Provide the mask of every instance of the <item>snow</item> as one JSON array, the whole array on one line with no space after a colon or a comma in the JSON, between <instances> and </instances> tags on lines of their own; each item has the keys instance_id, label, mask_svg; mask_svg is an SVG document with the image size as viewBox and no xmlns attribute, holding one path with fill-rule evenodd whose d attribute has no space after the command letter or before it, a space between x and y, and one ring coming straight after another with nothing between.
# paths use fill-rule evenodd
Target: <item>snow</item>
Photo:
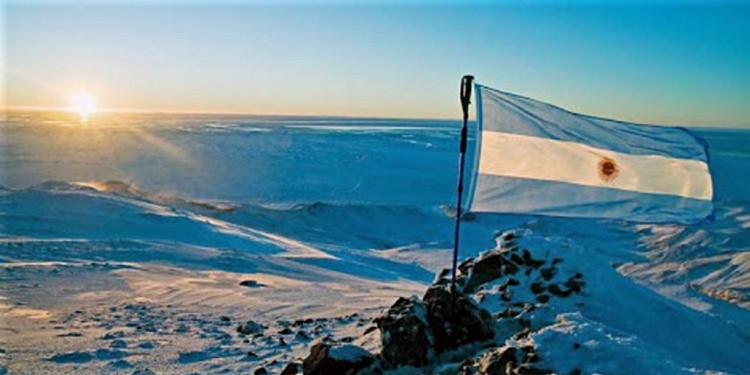
<instances>
[{"instance_id":1,"label":"snow","mask_svg":"<svg viewBox=\"0 0 750 375\"><path fill-rule=\"evenodd\" d=\"M653 348L648 348L635 337L610 330L606 326L586 318L579 313L569 313L559 315L560 322L542 329L537 333L533 334L532 338L537 345L542 348L541 355L548 362L555 364L555 370L564 374L577 369L587 374L625 373L629 374L646 373L674 374L689 373L670 361Z\"/></svg>"},{"instance_id":2,"label":"snow","mask_svg":"<svg viewBox=\"0 0 750 375\"><path fill-rule=\"evenodd\" d=\"M750 361L736 349L748 346L747 310L729 305L703 295L690 296L711 307L712 314L708 314L674 295L665 298L644 285L624 276L607 264L612 260L595 250L596 242L591 240L589 246L573 245L550 250L550 257L563 257L560 274L565 274L567 269L584 274L586 283L583 294L562 300L555 300L546 308L532 311L532 327L544 327L531 337L541 349L543 361L562 374L577 367L585 373L688 373L697 369L701 371L724 371L728 373L741 373ZM523 236L522 246L538 247L538 236L549 246L558 240L545 233L537 233L532 226ZM584 346L580 351L572 350L574 342Z\"/></svg>"},{"instance_id":3,"label":"snow","mask_svg":"<svg viewBox=\"0 0 750 375\"><path fill-rule=\"evenodd\" d=\"M328 355L330 358L345 361L354 362L361 358L364 358L370 356L368 352L360 347L353 345L342 345L330 348Z\"/></svg>"},{"instance_id":4,"label":"snow","mask_svg":"<svg viewBox=\"0 0 750 375\"><path fill-rule=\"evenodd\" d=\"M422 294L439 270L450 266L453 220L447 213L454 199L457 121L158 115L135 115L90 122L84 127L50 113L11 113L0 126L0 212L0 373L250 373L261 366L276 374L287 362L303 358L316 340L350 341L375 354L381 339L371 320L398 298ZM750 348L750 192L750 152L736 146L750 143L750 132L701 131L711 147L717 202L716 221L692 227L483 214L462 223L461 259L495 247L497 234L513 230L535 258L562 259L552 281L561 281L578 272L587 281L583 294L555 299L530 313L534 330L528 339L536 344L544 366L565 374L576 368L586 373L714 373L743 374L750 365L745 348ZM492 312L503 310L492 284L476 302ZM534 303L534 295L527 291L537 274L520 280L514 300ZM264 327L263 336L239 334L236 327L251 320ZM347 344L334 352L344 358L363 352ZM241 286L250 279L263 287Z\"/></svg>"}]
</instances>

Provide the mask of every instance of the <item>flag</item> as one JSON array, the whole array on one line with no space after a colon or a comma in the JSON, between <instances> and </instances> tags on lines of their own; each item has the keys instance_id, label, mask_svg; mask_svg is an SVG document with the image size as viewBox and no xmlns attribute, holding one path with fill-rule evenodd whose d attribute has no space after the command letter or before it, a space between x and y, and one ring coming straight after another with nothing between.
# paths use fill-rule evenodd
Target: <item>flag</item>
<instances>
[{"instance_id":1,"label":"flag","mask_svg":"<svg viewBox=\"0 0 750 375\"><path fill-rule=\"evenodd\" d=\"M477 128L473 171L468 187L467 210L473 212L515 213L571 217L608 218L639 222L664 223L668 222L689 224L702 221L713 214L713 192L706 141L683 128L636 124L573 113L549 104L476 84Z\"/></svg>"}]
</instances>

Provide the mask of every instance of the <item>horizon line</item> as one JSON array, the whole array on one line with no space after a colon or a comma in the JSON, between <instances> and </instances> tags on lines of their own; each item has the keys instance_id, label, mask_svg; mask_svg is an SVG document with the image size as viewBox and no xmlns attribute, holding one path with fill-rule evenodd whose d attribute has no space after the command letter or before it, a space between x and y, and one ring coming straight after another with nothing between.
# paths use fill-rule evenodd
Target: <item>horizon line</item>
<instances>
[{"instance_id":1,"label":"horizon line","mask_svg":"<svg viewBox=\"0 0 750 375\"><path fill-rule=\"evenodd\" d=\"M406 117L384 116L331 115L313 114L278 114L260 113L229 111L199 110L192 110L146 109L124 108L99 108L92 115L98 113L148 114L218 115L221 116L245 116L266 117L317 118L352 119L395 120L438 121L461 121L460 114L455 118ZM674 124L638 123L643 125L677 127L683 127L695 129L717 129L740 130L750 130L750 126L746 125L726 125L716 124L712 125L704 124ZM16 106L14 107L0 107L0 113L21 112L67 112L74 114L76 113L67 107L28 106ZM616 119L611 120L621 121Z\"/></svg>"},{"instance_id":2,"label":"horizon line","mask_svg":"<svg viewBox=\"0 0 750 375\"><path fill-rule=\"evenodd\" d=\"M179 109L175 110L167 109L147 109L125 108L99 108L91 114L99 113L162 114L193 114L235 116L279 117L306 117L329 118L360 119L379 119L402 120L454 121L461 122L461 113L454 118L422 117L409 117L385 116L339 115L307 114L290 114L276 113L276 114L235 111L201 110L191 110ZM68 107L28 106L16 106L14 107L0 107L0 112L20 112L24 111L33 112L68 112L75 115L75 112Z\"/></svg>"}]
</instances>

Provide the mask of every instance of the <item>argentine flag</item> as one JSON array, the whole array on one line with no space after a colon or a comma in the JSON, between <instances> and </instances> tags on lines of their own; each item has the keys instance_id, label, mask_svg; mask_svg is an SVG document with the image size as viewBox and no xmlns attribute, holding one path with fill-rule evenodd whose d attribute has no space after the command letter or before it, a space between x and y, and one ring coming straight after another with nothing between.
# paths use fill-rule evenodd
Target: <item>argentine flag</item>
<instances>
[{"instance_id":1,"label":"argentine flag","mask_svg":"<svg viewBox=\"0 0 750 375\"><path fill-rule=\"evenodd\" d=\"M667 222L688 224L698 222L713 214L713 189L708 164L707 143L684 128L634 124L573 113L552 105L476 84L475 89L478 127L473 170L468 190L467 209L472 212L516 213L572 217L607 218L639 222L663 223Z\"/></svg>"}]
</instances>

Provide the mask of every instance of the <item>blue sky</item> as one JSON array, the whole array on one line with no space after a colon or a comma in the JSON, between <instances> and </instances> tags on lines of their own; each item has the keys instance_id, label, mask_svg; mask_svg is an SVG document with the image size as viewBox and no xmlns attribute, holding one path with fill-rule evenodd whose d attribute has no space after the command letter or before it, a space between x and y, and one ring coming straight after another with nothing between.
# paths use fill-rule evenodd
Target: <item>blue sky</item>
<instances>
[{"instance_id":1,"label":"blue sky","mask_svg":"<svg viewBox=\"0 0 750 375\"><path fill-rule=\"evenodd\" d=\"M465 5L423 2L408 6L385 3L348 4L286 3L280 6L252 3L117 2L114 6L97 2L17 2L6 3L3 29L5 42L4 76L7 107L60 107L76 92L92 92L101 107L124 109L240 112L263 114L303 114L354 116L458 118L458 85L461 75L472 72L482 84L544 100L575 111L631 121L691 125L750 126L750 3L680 3L566 2L565 6L542 2L476 3Z\"/></svg>"}]
</instances>

